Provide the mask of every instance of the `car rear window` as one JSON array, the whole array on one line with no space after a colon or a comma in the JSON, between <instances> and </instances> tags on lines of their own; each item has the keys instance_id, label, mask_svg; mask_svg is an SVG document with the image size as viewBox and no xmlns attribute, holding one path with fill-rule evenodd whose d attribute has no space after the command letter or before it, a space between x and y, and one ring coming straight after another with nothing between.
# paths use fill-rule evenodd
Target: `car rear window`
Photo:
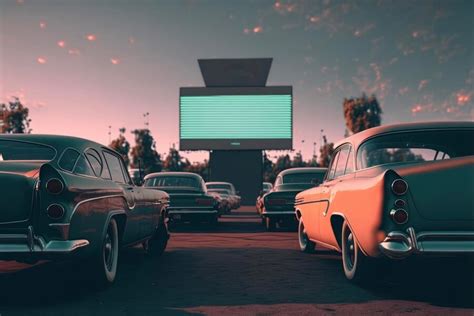
<instances>
[{"instance_id":1,"label":"car rear window","mask_svg":"<svg viewBox=\"0 0 474 316\"><path fill-rule=\"evenodd\" d=\"M313 172L314 173L298 173L288 174L283 176L283 184L308 184L315 183L315 180L318 180L320 184L323 180L325 174L321 172L317 173Z\"/></svg>"},{"instance_id":2,"label":"car rear window","mask_svg":"<svg viewBox=\"0 0 474 316\"><path fill-rule=\"evenodd\" d=\"M35 161L33 160L50 161L55 157L56 151L51 147L43 145L32 143L17 141L4 140L0 140L0 161L13 161L17 160L26 161Z\"/></svg>"},{"instance_id":3,"label":"car rear window","mask_svg":"<svg viewBox=\"0 0 474 316\"><path fill-rule=\"evenodd\" d=\"M174 176L157 176L159 177L154 177L146 180L145 186L152 187L190 187L197 188L201 189L200 181L194 177Z\"/></svg>"},{"instance_id":4,"label":"car rear window","mask_svg":"<svg viewBox=\"0 0 474 316\"><path fill-rule=\"evenodd\" d=\"M358 169L391 163L409 163L425 161L442 160L457 157L469 156L474 155L474 147L471 142L474 138L474 130L468 129L462 130L433 130L410 132L402 132L379 136L368 140L359 147L357 158Z\"/></svg>"},{"instance_id":5,"label":"car rear window","mask_svg":"<svg viewBox=\"0 0 474 316\"><path fill-rule=\"evenodd\" d=\"M231 191L231 186L227 184L206 184L206 187L209 189L225 189Z\"/></svg>"}]
</instances>

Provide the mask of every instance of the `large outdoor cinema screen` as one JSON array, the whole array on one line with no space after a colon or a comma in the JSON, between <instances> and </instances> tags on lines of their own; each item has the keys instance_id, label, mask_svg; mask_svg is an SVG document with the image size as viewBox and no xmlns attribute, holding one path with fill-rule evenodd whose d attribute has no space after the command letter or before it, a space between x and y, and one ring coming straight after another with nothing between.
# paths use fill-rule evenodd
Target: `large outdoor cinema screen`
<instances>
[{"instance_id":1,"label":"large outdoor cinema screen","mask_svg":"<svg viewBox=\"0 0 474 316\"><path fill-rule=\"evenodd\" d=\"M218 88L180 88L180 150L221 150L292 149L292 87L288 86L272 87Z\"/></svg>"}]
</instances>

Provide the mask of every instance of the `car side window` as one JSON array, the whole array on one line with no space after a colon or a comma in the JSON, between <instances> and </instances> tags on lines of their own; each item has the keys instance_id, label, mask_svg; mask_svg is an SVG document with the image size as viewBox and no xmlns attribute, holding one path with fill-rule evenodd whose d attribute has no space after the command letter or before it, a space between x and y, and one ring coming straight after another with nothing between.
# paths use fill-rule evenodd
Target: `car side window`
<instances>
[{"instance_id":1,"label":"car side window","mask_svg":"<svg viewBox=\"0 0 474 316\"><path fill-rule=\"evenodd\" d=\"M338 158L336 166L334 173L334 178L336 178L341 176L345 174L345 172L350 152L350 146L343 146L339 151Z\"/></svg>"},{"instance_id":2,"label":"car side window","mask_svg":"<svg viewBox=\"0 0 474 316\"><path fill-rule=\"evenodd\" d=\"M351 145L348 145L349 149L348 158L344 174L349 174L353 172L354 172L355 168L354 157L352 147Z\"/></svg>"},{"instance_id":3,"label":"car side window","mask_svg":"<svg viewBox=\"0 0 474 316\"><path fill-rule=\"evenodd\" d=\"M95 176L95 175L91 166L86 158L82 155L80 155L74 168L74 169L73 173L83 175L91 176Z\"/></svg>"},{"instance_id":4,"label":"car side window","mask_svg":"<svg viewBox=\"0 0 474 316\"><path fill-rule=\"evenodd\" d=\"M333 156L330 163L330 167L327 173L327 177L326 180L329 181L333 179L334 179L336 168L337 163L339 154L339 151L336 151L333 155Z\"/></svg>"},{"instance_id":5,"label":"car side window","mask_svg":"<svg viewBox=\"0 0 474 316\"><path fill-rule=\"evenodd\" d=\"M61 157L58 162L58 165L63 169L72 172L76 163L76 162L80 155L80 153L74 149L70 148L67 148L63 153Z\"/></svg>"},{"instance_id":6,"label":"car side window","mask_svg":"<svg viewBox=\"0 0 474 316\"><path fill-rule=\"evenodd\" d=\"M97 151L93 149L87 149L85 153L86 158L90 164L94 172L94 174L98 177L100 177L102 173L103 163L101 158Z\"/></svg>"},{"instance_id":7,"label":"car side window","mask_svg":"<svg viewBox=\"0 0 474 316\"><path fill-rule=\"evenodd\" d=\"M121 163L120 159L116 156L108 152L104 151L104 156L110 171L111 178L114 182L126 184L127 183L122 170Z\"/></svg>"}]
</instances>

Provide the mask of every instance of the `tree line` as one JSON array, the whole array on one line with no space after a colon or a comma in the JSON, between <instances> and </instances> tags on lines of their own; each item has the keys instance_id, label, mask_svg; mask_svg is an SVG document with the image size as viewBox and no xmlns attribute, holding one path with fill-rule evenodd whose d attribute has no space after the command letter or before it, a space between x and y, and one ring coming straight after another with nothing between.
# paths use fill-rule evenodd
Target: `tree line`
<instances>
[{"instance_id":1,"label":"tree line","mask_svg":"<svg viewBox=\"0 0 474 316\"><path fill-rule=\"evenodd\" d=\"M148 128L131 130L135 143L132 147L125 137L126 128L120 128L118 137L112 140L109 146L120 154L129 168L142 168L145 174L162 171L185 171L200 174L205 180L209 180L209 160L191 163L188 159L181 156L179 151L173 145L163 159L156 149L156 142ZM342 106L345 120L345 135L348 136L381 124L382 110L375 96L367 96L363 94L357 98L344 99ZM263 175L264 181L273 183L278 173L288 168L301 167L328 167L334 148L334 143L328 141L324 134L322 143L319 149L319 156L315 155L309 160L303 160L301 152L297 152L293 157L287 154L277 156L275 161L269 158L265 151L263 155ZM11 101L0 105L0 118L3 122L2 133L31 133L29 111L17 97Z\"/></svg>"}]
</instances>

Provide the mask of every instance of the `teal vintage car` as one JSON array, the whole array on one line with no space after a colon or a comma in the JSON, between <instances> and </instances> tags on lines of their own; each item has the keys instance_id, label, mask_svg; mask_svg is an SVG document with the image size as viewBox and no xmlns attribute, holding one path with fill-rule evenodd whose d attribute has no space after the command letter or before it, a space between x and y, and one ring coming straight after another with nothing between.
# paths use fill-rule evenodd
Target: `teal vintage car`
<instances>
[{"instance_id":1,"label":"teal vintage car","mask_svg":"<svg viewBox=\"0 0 474 316\"><path fill-rule=\"evenodd\" d=\"M159 255L164 251L169 237L167 226L167 208L170 200L167 193L135 186L130 177L121 156L113 150L92 141L73 137L46 135L17 135L0 135L0 260L13 260L30 263L40 260L60 260L70 258L86 259L84 263L96 282L111 284L116 278L119 251L120 247L142 244L150 255Z\"/></svg>"},{"instance_id":2,"label":"teal vintage car","mask_svg":"<svg viewBox=\"0 0 474 316\"><path fill-rule=\"evenodd\" d=\"M303 167L301 168L293 168L285 170L279 173L275 181L274 187L270 191L263 193L257 202L257 209L267 230L271 231L275 229L277 223L283 224L296 223L295 211L294 206L295 196L302 191L316 186L321 183L324 178L327 168L311 167Z\"/></svg>"}]
</instances>

